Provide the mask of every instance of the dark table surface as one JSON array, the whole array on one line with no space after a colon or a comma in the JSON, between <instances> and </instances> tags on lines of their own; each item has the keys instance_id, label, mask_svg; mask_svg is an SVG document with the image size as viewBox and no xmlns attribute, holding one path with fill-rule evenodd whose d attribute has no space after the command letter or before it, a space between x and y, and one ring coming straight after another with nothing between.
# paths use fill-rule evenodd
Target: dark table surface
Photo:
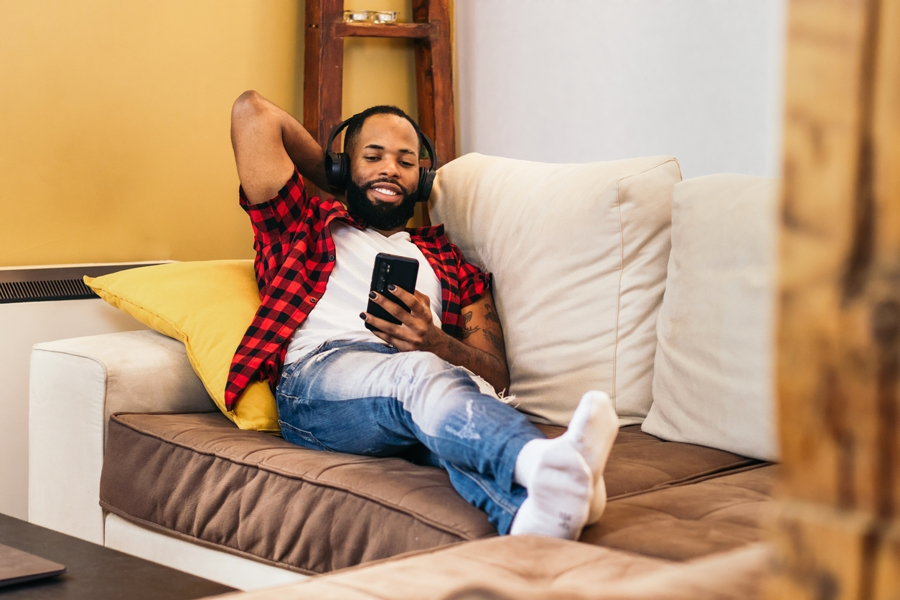
<instances>
[{"instance_id":1,"label":"dark table surface","mask_svg":"<svg viewBox=\"0 0 900 600\"><path fill-rule=\"evenodd\" d=\"M196 599L236 591L227 586L154 563L10 517L0 514L0 543L64 565L68 568L61 576L9 586L0 586L0 599L135 599Z\"/></svg>"}]
</instances>

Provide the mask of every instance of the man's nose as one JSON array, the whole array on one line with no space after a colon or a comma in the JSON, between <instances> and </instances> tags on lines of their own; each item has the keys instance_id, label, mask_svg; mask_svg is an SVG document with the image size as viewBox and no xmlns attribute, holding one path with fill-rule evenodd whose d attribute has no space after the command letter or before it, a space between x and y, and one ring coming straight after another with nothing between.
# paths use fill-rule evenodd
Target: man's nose
<instances>
[{"instance_id":1,"label":"man's nose","mask_svg":"<svg viewBox=\"0 0 900 600\"><path fill-rule=\"evenodd\" d=\"M381 175L394 178L398 178L400 171L399 166L396 160L391 159L387 159L382 161Z\"/></svg>"}]
</instances>

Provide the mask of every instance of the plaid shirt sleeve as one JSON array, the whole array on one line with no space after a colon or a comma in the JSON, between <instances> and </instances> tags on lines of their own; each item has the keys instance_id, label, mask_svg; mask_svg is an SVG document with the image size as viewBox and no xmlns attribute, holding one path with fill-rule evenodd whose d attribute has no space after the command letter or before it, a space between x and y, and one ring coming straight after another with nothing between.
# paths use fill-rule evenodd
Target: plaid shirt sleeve
<instances>
[{"instance_id":1,"label":"plaid shirt sleeve","mask_svg":"<svg viewBox=\"0 0 900 600\"><path fill-rule=\"evenodd\" d=\"M467 262L460 251L457 246L450 244L457 257L458 263L458 273L460 304L461 309L473 303L491 289L492 283L492 274L484 272L473 265Z\"/></svg>"},{"instance_id":2,"label":"plaid shirt sleeve","mask_svg":"<svg viewBox=\"0 0 900 600\"><path fill-rule=\"evenodd\" d=\"M251 204L240 189L240 204L250 217L254 233L255 269L261 300L261 304L232 359L225 391L225 402L228 410L232 410L234 404L253 379L268 380L273 389L279 378L285 350L291 333L312 308L308 301L312 291L324 292L325 264L333 264L333 252L323 255L321 245L327 246L325 239L311 247L308 243L312 229L322 230L321 215L315 214L301 177L296 171L274 198L259 204Z\"/></svg>"},{"instance_id":3,"label":"plaid shirt sleeve","mask_svg":"<svg viewBox=\"0 0 900 600\"><path fill-rule=\"evenodd\" d=\"M309 201L302 176L295 170L292 176L272 199L258 204L250 204L241 186L240 191L240 205L250 217L254 233L254 248L256 252L255 268L257 283L262 296L267 295L267 289L278 273L290 248L293 237L302 229L304 216L309 205Z\"/></svg>"}]
</instances>

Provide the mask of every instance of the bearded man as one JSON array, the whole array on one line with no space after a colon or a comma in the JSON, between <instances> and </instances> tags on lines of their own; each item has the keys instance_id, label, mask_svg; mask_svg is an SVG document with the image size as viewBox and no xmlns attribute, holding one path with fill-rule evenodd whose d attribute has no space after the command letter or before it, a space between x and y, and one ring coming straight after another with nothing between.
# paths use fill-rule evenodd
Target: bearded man
<instances>
[{"instance_id":1,"label":"bearded man","mask_svg":"<svg viewBox=\"0 0 900 600\"><path fill-rule=\"evenodd\" d=\"M234 356L225 395L229 409L254 378L268 379L274 390L284 439L306 448L380 457L400 454L446 470L456 491L486 514L500 534L537 534L576 540L585 524L598 520L607 502L602 472L618 427L609 397L600 392L588 392L582 399L566 433L549 441L525 416L500 400L494 390L506 391L510 383L502 330L492 299L491 276L468 263L439 226L406 230L420 192L419 159L423 137L414 121L397 107L376 106L354 116L347 123L344 148L351 164L345 198L308 197L301 176L328 190L323 149L293 117L253 91L242 94L233 106L231 135L240 183L240 203L253 225L261 306ZM420 266L414 295L398 287L390 290L410 311L369 289L376 254L387 253L417 260ZM401 322L394 324L362 311L370 298Z\"/></svg>"}]
</instances>

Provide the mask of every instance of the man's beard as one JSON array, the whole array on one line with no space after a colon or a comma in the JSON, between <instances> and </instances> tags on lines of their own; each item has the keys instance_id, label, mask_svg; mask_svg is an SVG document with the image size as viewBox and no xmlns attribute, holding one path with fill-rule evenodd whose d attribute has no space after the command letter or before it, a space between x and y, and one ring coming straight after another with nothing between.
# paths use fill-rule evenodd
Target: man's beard
<instances>
[{"instance_id":1,"label":"man's beard","mask_svg":"<svg viewBox=\"0 0 900 600\"><path fill-rule=\"evenodd\" d=\"M399 184L394 181L383 179L366 183L362 187L356 184L351 177L346 190L346 198L350 214L373 228L383 230L389 230L406 223L413 216L416 202L416 194L412 194ZM398 204L375 203L367 197L367 192L378 183L391 183L399 187L403 195L403 200Z\"/></svg>"}]
</instances>

